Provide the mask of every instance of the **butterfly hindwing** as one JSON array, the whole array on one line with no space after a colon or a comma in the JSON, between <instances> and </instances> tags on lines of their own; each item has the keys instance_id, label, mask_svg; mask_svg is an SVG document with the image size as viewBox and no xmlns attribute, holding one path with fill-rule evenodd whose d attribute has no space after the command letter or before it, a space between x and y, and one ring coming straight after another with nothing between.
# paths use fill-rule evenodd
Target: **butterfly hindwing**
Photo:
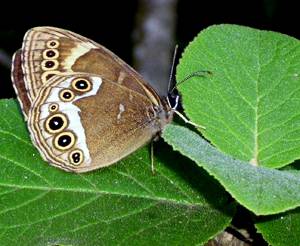
<instances>
[{"instance_id":1,"label":"butterfly hindwing","mask_svg":"<svg viewBox=\"0 0 300 246\"><path fill-rule=\"evenodd\" d=\"M111 82L98 76L85 73L77 73L70 75L56 75L50 79L46 85L42 87L38 95L33 102L32 108L29 114L28 125L32 139L46 161L67 171L83 172L109 165L126 156L151 140L154 135L161 130L161 125L155 121L156 114L151 101L146 97L136 92L116 83ZM113 90L113 98L111 95Z\"/></svg>"}]
</instances>

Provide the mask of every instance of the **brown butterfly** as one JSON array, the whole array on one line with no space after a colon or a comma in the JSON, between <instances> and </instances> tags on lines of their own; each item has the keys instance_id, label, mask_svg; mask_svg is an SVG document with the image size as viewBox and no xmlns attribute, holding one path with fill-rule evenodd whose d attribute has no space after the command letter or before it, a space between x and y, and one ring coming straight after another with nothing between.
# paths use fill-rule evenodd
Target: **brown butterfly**
<instances>
[{"instance_id":1,"label":"brown butterfly","mask_svg":"<svg viewBox=\"0 0 300 246\"><path fill-rule=\"evenodd\" d=\"M47 162L66 171L85 172L111 165L151 141L154 137L158 136L166 125L172 121L174 110L170 105L167 96L168 92L157 92L152 85L146 82L136 71L107 49L91 40L69 31L52 27L36 27L28 31L24 38L22 48L16 52L13 59L12 74L12 81L32 138L33 143Z\"/></svg>"}]
</instances>

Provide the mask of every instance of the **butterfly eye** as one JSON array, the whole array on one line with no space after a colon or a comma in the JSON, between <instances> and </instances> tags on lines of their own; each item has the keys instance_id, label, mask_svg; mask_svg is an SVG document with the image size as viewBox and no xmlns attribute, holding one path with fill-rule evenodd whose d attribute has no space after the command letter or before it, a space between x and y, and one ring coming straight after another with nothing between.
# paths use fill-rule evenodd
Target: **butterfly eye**
<instances>
[{"instance_id":1,"label":"butterfly eye","mask_svg":"<svg viewBox=\"0 0 300 246\"><path fill-rule=\"evenodd\" d=\"M68 121L65 115L63 114L54 114L45 121L45 129L50 133L55 133L59 132L63 130L67 127L68 123Z\"/></svg>"},{"instance_id":2,"label":"butterfly eye","mask_svg":"<svg viewBox=\"0 0 300 246\"><path fill-rule=\"evenodd\" d=\"M56 40L51 40L47 42L46 45L48 48L57 48L59 46L59 42Z\"/></svg>"},{"instance_id":3,"label":"butterfly eye","mask_svg":"<svg viewBox=\"0 0 300 246\"><path fill-rule=\"evenodd\" d=\"M82 92L86 92L91 90L92 88L91 82L89 80L82 78L78 78L80 79L76 79L72 81L72 87L76 90Z\"/></svg>"},{"instance_id":4,"label":"butterfly eye","mask_svg":"<svg viewBox=\"0 0 300 246\"><path fill-rule=\"evenodd\" d=\"M54 59L58 58L59 54L59 52L55 49L48 49L44 51L43 54L43 58L46 59Z\"/></svg>"},{"instance_id":5,"label":"butterfly eye","mask_svg":"<svg viewBox=\"0 0 300 246\"><path fill-rule=\"evenodd\" d=\"M42 69L46 71L50 70L54 70L58 68L59 64L57 60L43 60L41 64Z\"/></svg>"},{"instance_id":6,"label":"butterfly eye","mask_svg":"<svg viewBox=\"0 0 300 246\"><path fill-rule=\"evenodd\" d=\"M68 89L63 89L65 90L62 90L59 94L60 99L65 102L69 102L73 100L75 95L74 94L72 91Z\"/></svg>"},{"instance_id":7,"label":"butterfly eye","mask_svg":"<svg viewBox=\"0 0 300 246\"><path fill-rule=\"evenodd\" d=\"M56 112L58 110L59 106L58 104L54 103L53 103L49 105L49 111L52 112Z\"/></svg>"},{"instance_id":8,"label":"butterfly eye","mask_svg":"<svg viewBox=\"0 0 300 246\"><path fill-rule=\"evenodd\" d=\"M73 151L69 154L69 160L71 164L76 165L80 165L83 161L83 152L81 150L77 149Z\"/></svg>"},{"instance_id":9,"label":"butterfly eye","mask_svg":"<svg viewBox=\"0 0 300 246\"><path fill-rule=\"evenodd\" d=\"M54 147L55 147L60 150L66 150L71 148L75 143L75 135L71 132L63 132L59 134L54 138Z\"/></svg>"}]
</instances>

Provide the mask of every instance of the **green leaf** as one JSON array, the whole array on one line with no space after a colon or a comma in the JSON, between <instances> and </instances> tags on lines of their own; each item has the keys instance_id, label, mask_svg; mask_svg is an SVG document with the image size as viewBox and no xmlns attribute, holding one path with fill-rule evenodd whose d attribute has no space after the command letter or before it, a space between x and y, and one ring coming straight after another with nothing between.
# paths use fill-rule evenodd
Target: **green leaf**
<instances>
[{"instance_id":1,"label":"green leaf","mask_svg":"<svg viewBox=\"0 0 300 246\"><path fill-rule=\"evenodd\" d=\"M188 129L180 126L168 125L163 132L163 137L173 148L197 163L201 167L202 167L210 174L215 177L236 200L241 204L258 215L265 215L279 213L296 207L300 205L300 174L289 171L283 171L262 167L253 166L224 154L213 147L203 139L199 135Z\"/></svg>"},{"instance_id":2,"label":"green leaf","mask_svg":"<svg viewBox=\"0 0 300 246\"><path fill-rule=\"evenodd\" d=\"M291 246L300 245L300 208L295 208L297 209L292 210L282 213L274 215L268 216L264 216L256 218L255 226L258 232L261 233L264 238L270 245L275 246ZM283 168L285 170L296 175L300 176L299 166L296 161L294 164Z\"/></svg>"},{"instance_id":3,"label":"green leaf","mask_svg":"<svg viewBox=\"0 0 300 246\"><path fill-rule=\"evenodd\" d=\"M202 77L196 76L186 81L178 86L182 95L185 112L192 121L206 127L200 132L214 145L223 151L239 159L258 165L269 167L282 167L300 157L300 46L298 40L282 34L233 25L220 25L210 27L200 33L187 47L177 68L177 82L199 70L211 71L211 75L206 75Z\"/></svg>"},{"instance_id":4,"label":"green leaf","mask_svg":"<svg viewBox=\"0 0 300 246\"><path fill-rule=\"evenodd\" d=\"M273 246L291 246L300 245L300 210L298 207L297 209L273 216L269 216L261 218L256 224L257 229L268 243Z\"/></svg>"},{"instance_id":5,"label":"green leaf","mask_svg":"<svg viewBox=\"0 0 300 246\"><path fill-rule=\"evenodd\" d=\"M174 154L168 146L160 144L155 162L156 174L152 175L148 150L144 147L116 165L89 173L83 174L67 173L50 166L42 160L36 149L32 145L22 117L17 104L12 100L0 100L0 245L55 245L59 244L74 245L167 245L189 245L202 244L222 230L229 224L232 214L232 206L228 202L228 195L217 182L213 181L204 171L193 165L191 161L179 155Z\"/></svg>"}]
</instances>

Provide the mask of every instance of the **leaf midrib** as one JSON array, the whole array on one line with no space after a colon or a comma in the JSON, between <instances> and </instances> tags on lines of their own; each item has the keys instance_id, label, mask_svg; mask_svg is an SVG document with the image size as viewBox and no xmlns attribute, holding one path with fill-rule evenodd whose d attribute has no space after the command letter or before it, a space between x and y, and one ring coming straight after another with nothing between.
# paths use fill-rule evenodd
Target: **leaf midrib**
<instances>
[{"instance_id":1,"label":"leaf midrib","mask_svg":"<svg viewBox=\"0 0 300 246\"><path fill-rule=\"evenodd\" d=\"M258 159L259 150L258 135L259 130L258 129L259 123L258 121L259 117L258 113L259 103L260 99L259 92L258 84L260 80L261 70L261 64L260 59L261 61L260 52L258 52L257 63L258 63L258 67L257 78L255 82L255 87L256 99L254 109L255 116L254 123L254 142L253 157L250 162L251 164L255 166L259 166ZM259 41L258 42L258 50L260 51L261 36L259 33L258 37Z\"/></svg>"},{"instance_id":2,"label":"leaf midrib","mask_svg":"<svg viewBox=\"0 0 300 246\"><path fill-rule=\"evenodd\" d=\"M34 190L51 192L55 192L55 191L59 192L63 191L64 192L91 193L97 195L113 195L129 197L135 198L146 199L153 201L164 202L172 203L177 205L186 206L197 206L201 205L202 206L207 207L206 205L199 202L192 203L187 201L173 199L162 197L156 196L158 197L153 197L145 195L136 194L130 193L121 193L113 191L109 191L88 189L68 188L54 187L38 186L20 185L12 184L0 183L0 187L6 187L20 189L27 189Z\"/></svg>"},{"instance_id":3,"label":"leaf midrib","mask_svg":"<svg viewBox=\"0 0 300 246\"><path fill-rule=\"evenodd\" d=\"M107 194L115 195L131 197L144 199L148 199L154 201L163 201L173 203L178 205L191 206L197 205L201 205L201 203L196 203L198 202L193 203L189 202L188 201L183 199L181 200L172 199L163 197L152 197L150 196L131 193L120 193L113 191L104 191L98 190L96 186L87 179L85 179L89 184L95 188L96 189L91 189L65 188L53 187L51 183L40 175L34 172L33 173L36 175L48 184L50 186L33 186L12 184L0 183L0 186L19 189L30 189L32 190L51 191L77 192L101 194L109 195ZM0 158L2 158L7 161L11 161L15 163L15 162L3 156L0 156ZM26 168L28 171L32 172L32 171L31 169ZM24 168L25 168L23 165L20 166Z\"/></svg>"}]
</instances>

